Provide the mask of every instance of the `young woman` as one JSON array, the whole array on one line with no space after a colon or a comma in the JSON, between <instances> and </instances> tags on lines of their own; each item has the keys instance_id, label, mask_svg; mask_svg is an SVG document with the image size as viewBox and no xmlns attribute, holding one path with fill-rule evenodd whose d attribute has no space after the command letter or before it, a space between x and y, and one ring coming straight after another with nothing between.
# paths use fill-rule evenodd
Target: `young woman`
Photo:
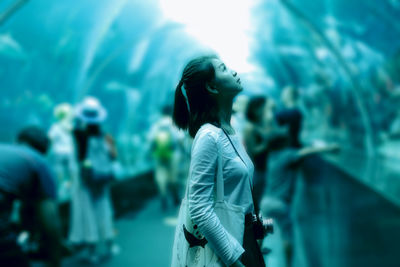
<instances>
[{"instance_id":1,"label":"young woman","mask_svg":"<svg viewBox=\"0 0 400 267\"><path fill-rule=\"evenodd\" d=\"M233 98L243 90L240 80L236 72L228 69L222 61L214 56L197 57L187 64L175 92L175 101L173 117L175 123L179 128L187 130L194 139L192 149L192 155L188 185L189 215L216 254L226 266L265 266L263 258L251 227L251 220L254 209L252 194L253 183L252 179L254 168L252 163L230 123L231 119ZM244 230L244 240L236 240L222 224L214 210L214 202L215 179L217 175L219 154L221 156L224 185L224 200L228 203L242 207L246 214L246 223L241 226Z\"/></svg>"}]
</instances>

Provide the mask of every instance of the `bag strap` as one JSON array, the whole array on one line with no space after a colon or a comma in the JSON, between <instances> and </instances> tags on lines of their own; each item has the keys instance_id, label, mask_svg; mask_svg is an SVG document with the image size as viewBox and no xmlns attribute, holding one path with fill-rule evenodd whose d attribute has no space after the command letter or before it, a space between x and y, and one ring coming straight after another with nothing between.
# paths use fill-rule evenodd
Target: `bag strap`
<instances>
[{"instance_id":1,"label":"bag strap","mask_svg":"<svg viewBox=\"0 0 400 267\"><path fill-rule=\"evenodd\" d=\"M216 192L217 192L216 200L219 201L223 201L224 197L224 184L223 175L222 158L222 154L220 142L217 143L218 157L218 166L216 184L217 188Z\"/></svg>"},{"instance_id":2,"label":"bag strap","mask_svg":"<svg viewBox=\"0 0 400 267\"><path fill-rule=\"evenodd\" d=\"M229 134L221 127L222 130L228 139L234 149L236 153L244 164L245 164L246 167L248 167L245 161L242 157L235 145L234 146L233 142L229 136Z\"/></svg>"}]
</instances>

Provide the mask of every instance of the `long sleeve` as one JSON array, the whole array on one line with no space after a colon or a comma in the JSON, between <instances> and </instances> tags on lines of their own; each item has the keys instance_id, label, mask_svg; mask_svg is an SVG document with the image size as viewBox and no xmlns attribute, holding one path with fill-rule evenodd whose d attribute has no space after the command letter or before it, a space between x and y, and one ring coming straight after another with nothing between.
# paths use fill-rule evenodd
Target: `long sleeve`
<instances>
[{"instance_id":1,"label":"long sleeve","mask_svg":"<svg viewBox=\"0 0 400 267\"><path fill-rule=\"evenodd\" d=\"M218 166L217 167L218 159L217 137L215 133L207 132L202 132L193 145L192 152L192 157L190 170L189 191L189 212L192 219L198 226L200 231L205 237L215 252L228 267L240 257L244 250L240 243L224 228L216 214L213 207L214 203L214 185L217 174Z\"/></svg>"}]
</instances>

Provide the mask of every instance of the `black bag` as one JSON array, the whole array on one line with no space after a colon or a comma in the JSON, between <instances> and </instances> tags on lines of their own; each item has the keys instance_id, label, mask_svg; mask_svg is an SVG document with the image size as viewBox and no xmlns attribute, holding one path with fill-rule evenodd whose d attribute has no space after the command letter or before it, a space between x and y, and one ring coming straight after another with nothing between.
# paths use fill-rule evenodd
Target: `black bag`
<instances>
[{"instance_id":1,"label":"black bag","mask_svg":"<svg viewBox=\"0 0 400 267\"><path fill-rule=\"evenodd\" d=\"M87 148L86 159L82 162L81 171L81 176L84 182L92 191L97 192L101 191L105 185L109 184L114 178L113 169L113 163L110 152L110 149L103 136L93 136L88 139Z\"/></svg>"},{"instance_id":2,"label":"black bag","mask_svg":"<svg viewBox=\"0 0 400 267\"><path fill-rule=\"evenodd\" d=\"M265 263L259 244L258 244L255 232L258 232L253 228L257 227L252 214L247 214L245 220L245 228L243 242L243 247L245 250L240 260L245 266L258 267L266 267Z\"/></svg>"}]
</instances>

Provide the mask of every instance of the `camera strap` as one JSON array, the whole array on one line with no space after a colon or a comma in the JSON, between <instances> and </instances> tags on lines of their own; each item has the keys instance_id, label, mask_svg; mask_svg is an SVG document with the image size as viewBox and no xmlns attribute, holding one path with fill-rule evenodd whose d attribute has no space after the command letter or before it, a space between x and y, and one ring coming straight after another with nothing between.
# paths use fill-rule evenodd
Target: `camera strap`
<instances>
[{"instance_id":1,"label":"camera strap","mask_svg":"<svg viewBox=\"0 0 400 267\"><path fill-rule=\"evenodd\" d=\"M248 167L246 163L242 157L241 156L236 147L233 143L229 135L226 131L226 130L221 127L222 130L228 139L234 149L236 153L244 164L245 164L246 167ZM249 178L249 183L251 191L252 198L254 207L255 214L257 217L258 219L259 209L259 205L254 200L254 196L253 185L250 181L250 179Z\"/></svg>"}]
</instances>

